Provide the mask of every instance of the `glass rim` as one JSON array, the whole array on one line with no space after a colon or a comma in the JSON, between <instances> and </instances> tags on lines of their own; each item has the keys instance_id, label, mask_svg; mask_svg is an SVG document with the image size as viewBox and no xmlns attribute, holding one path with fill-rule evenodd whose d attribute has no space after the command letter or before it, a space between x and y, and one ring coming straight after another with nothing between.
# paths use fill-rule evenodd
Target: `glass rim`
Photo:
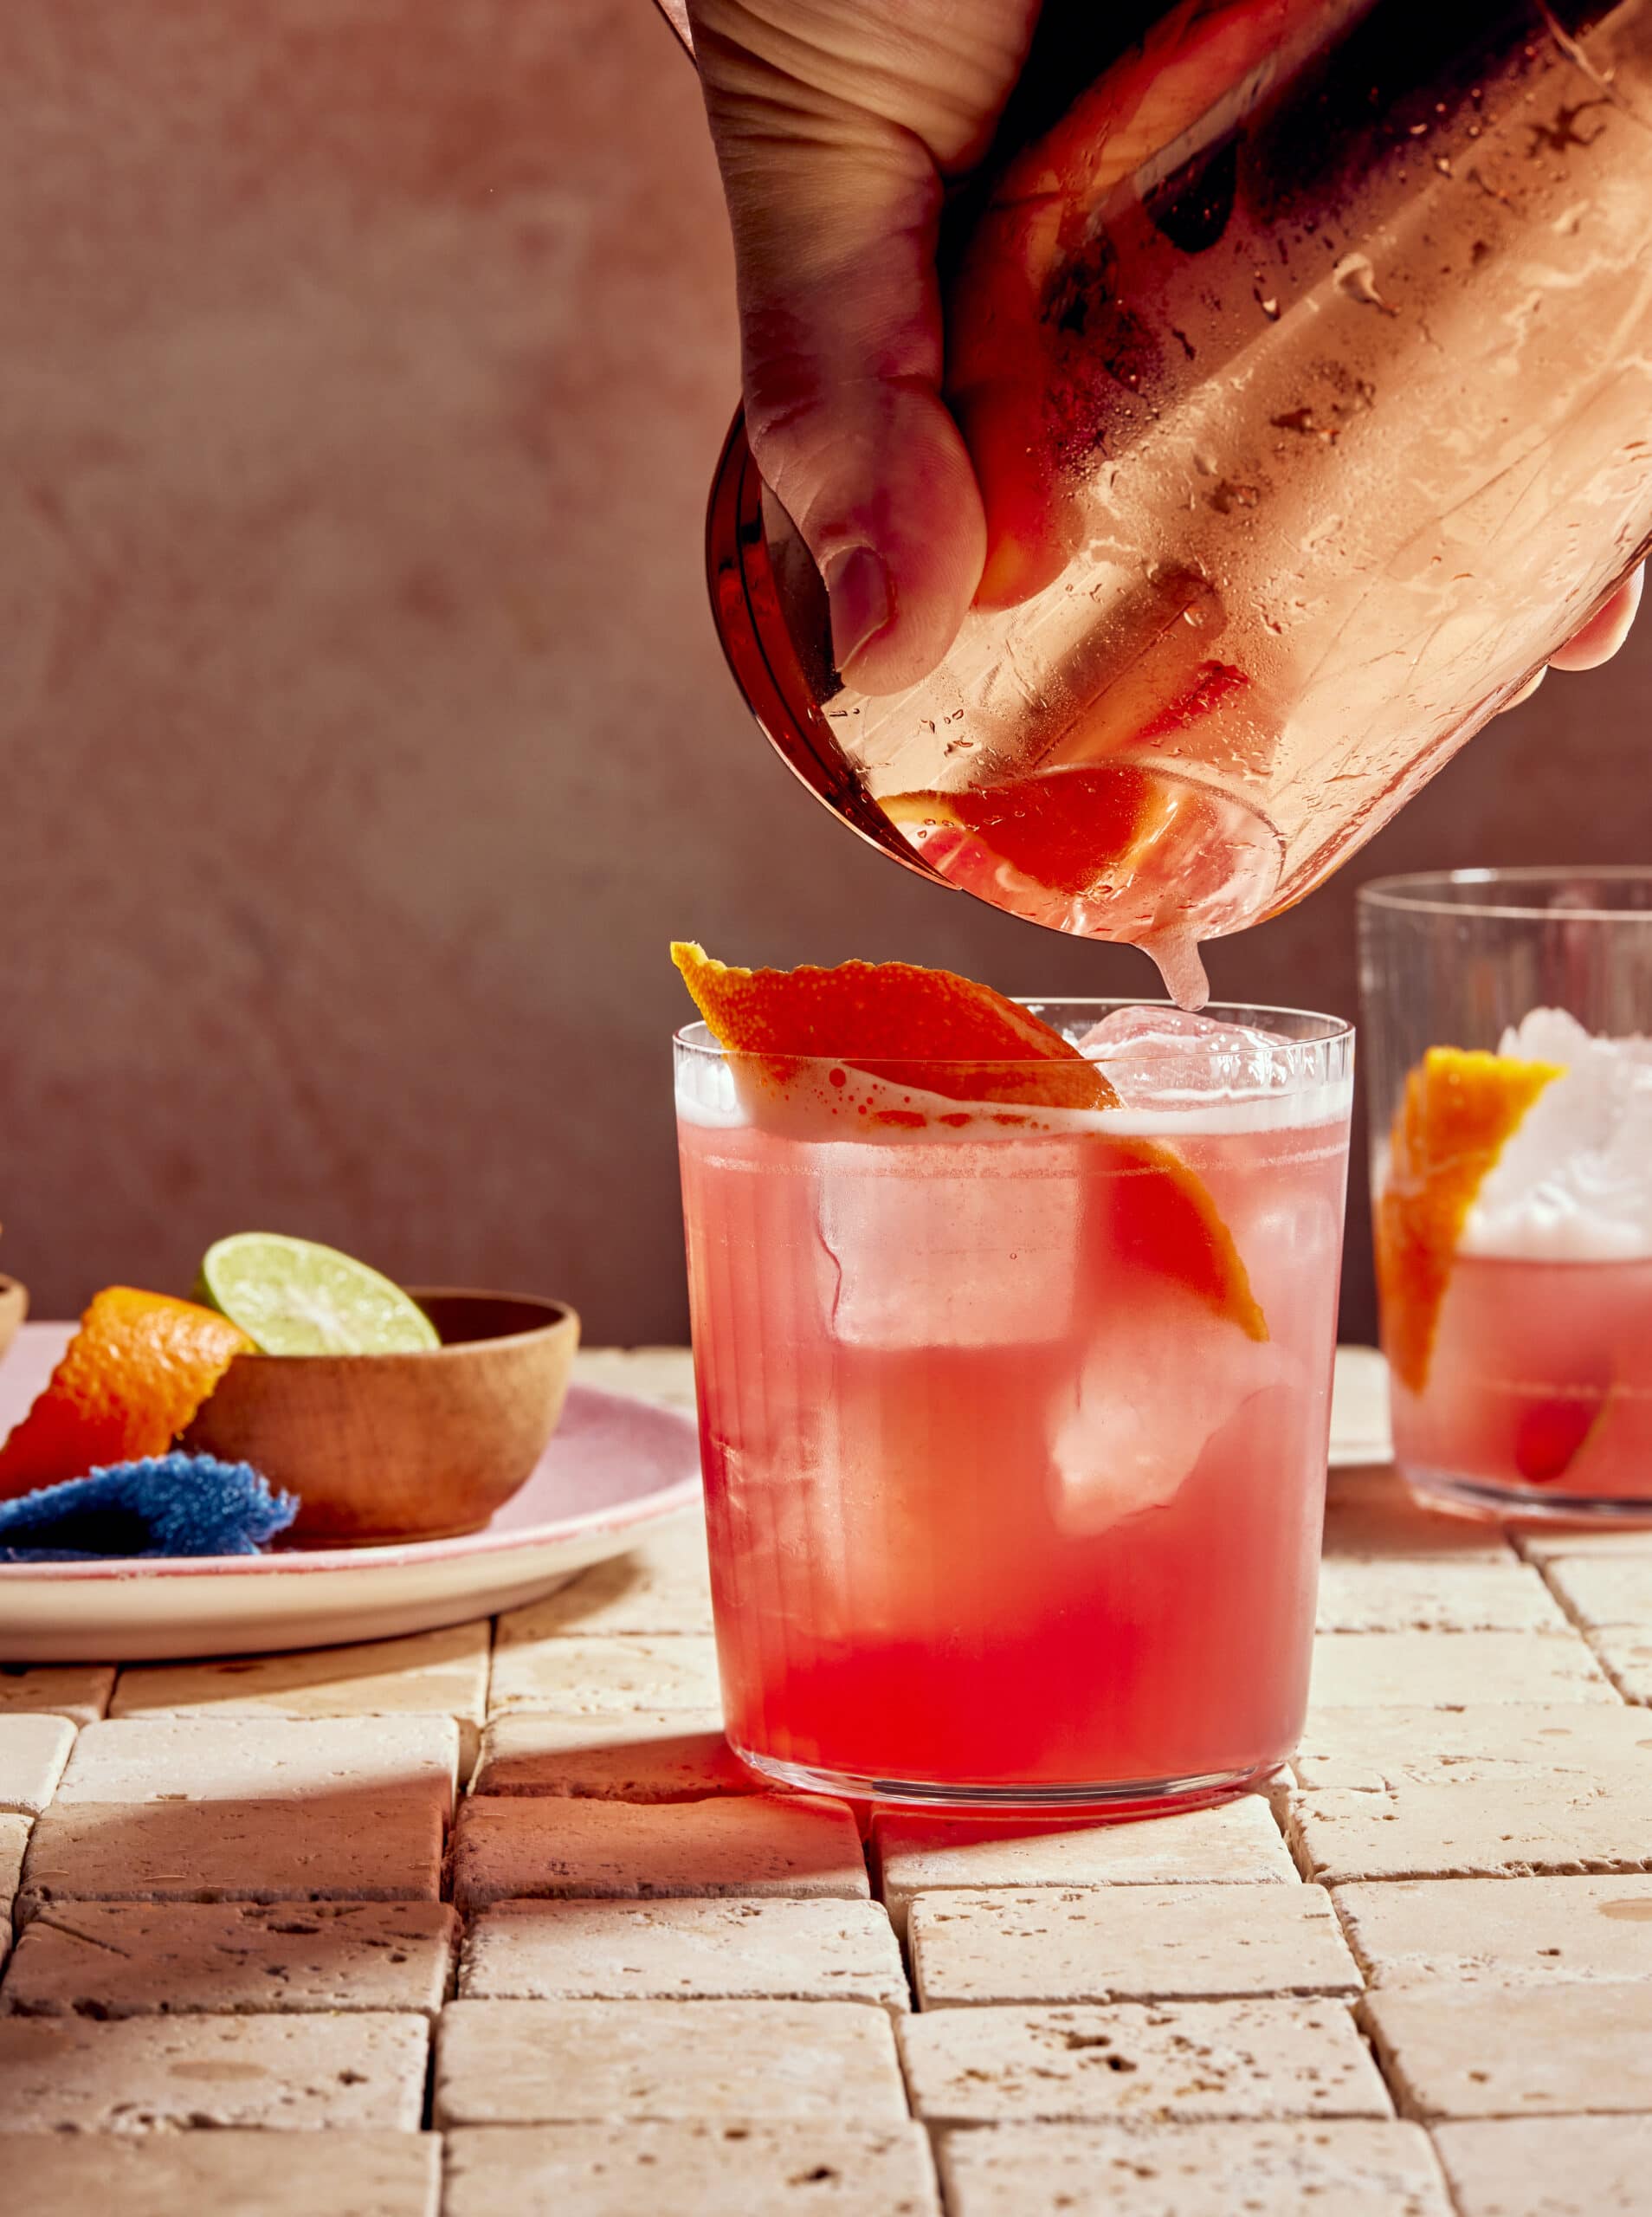
<instances>
[{"instance_id":1,"label":"glass rim","mask_svg":"<svg viewBox=\"0 0 1652 2217\"><path fill-rule=\"evenodd\" d=\"M1323 1028L1296 1037L1279 1037L1268 1043L1277 1054L1295 1055L1306 1050L1319 1052L1351 1044L1356 1030L1355 1021L1313 1011L1255 1004L1213 1001L1199 1012L1217 1020L1282 1018ZM853 1060L849 1056L784 1054L771 1050L726 1049L712 1038L703 1019L689 1023L673 1033L673 1044L679 1051L710 1061L763 1060L800 1068L839 1066ZM1169 999L1146 1001L1133 997L1010 995L1006 997L1034 1012L1063 1010L1101 1015L1124 1009L1176 1010ZM999 1071L1047 1070L1049 1057L981 1056L948 1057L897 1055L868 1057L869 1063L897 1061L903 1066L941 1070L985 1069ZM1105 1058L1098 1058L1096 1067L1105 1068Z\"/></svg>"},{"instance_id":2,"label":"glass rim","mask_svg":"<svg viewBox=\"0 0 1652 2217\"><path fill-rule=\"evenodd\" d=\"M1652 904L1643 907L1552 907L1526 901L1450 897L1450 889L1484 889L1489 897L1500 887L1517 893L1521 888L1559 887L1581 882L1597 887L1642 885L1652 895L1652 866L1636 864L1581 864L1574 865L1513 865L1403 874L1371 880L1356 889L1356 906L1400 914L1539 921L1598 922L1652 925Z\"/></svg>"}]
</instances>

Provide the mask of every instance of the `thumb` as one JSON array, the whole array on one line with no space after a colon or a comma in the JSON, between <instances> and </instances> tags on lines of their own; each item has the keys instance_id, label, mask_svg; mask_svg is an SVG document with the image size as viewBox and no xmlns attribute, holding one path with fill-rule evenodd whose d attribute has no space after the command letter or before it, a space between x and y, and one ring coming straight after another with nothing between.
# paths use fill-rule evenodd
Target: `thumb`
<instances>
[{"instance_id":1,"label":"thumb","mask_svg":"<svg viewBox=\"0 0 1652 2217\"><path fill-rule=\"evenodd\" d=\"M694 0L695 48L730 211L739 293L747 434L759 469L805 540L829 590L836 664L861 691L899 691L926 675L950 647L982 573L986 537L980 494L960 432L940 396L944 340L934 256L945 165L962 166L979 153L1022 57L1012 19L1032 11L1022 0L974 0L943 13L953 51L929 50L926 7L907 0ZM978 16L987 36L971 46L956 35L965 16Z\"/></svg>"}]
</instances>

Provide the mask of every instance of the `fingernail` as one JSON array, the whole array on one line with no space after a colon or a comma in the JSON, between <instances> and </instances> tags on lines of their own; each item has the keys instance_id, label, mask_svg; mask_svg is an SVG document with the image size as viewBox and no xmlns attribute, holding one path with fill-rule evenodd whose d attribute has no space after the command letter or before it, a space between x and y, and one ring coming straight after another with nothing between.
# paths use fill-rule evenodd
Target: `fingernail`
<instances>
[{"instance_id":1,"label":"fingernail","mask_svg":"<svg viewBox=\"0 0 1652 2217\"><path fill-rule=\"evenodd\" d=\"M841 672L869 642L887 625L893 612L893 597L888 572L880 557L863 545L830 557L823 572L829 598L834 658Z\"/></svg>"}]
</instances>

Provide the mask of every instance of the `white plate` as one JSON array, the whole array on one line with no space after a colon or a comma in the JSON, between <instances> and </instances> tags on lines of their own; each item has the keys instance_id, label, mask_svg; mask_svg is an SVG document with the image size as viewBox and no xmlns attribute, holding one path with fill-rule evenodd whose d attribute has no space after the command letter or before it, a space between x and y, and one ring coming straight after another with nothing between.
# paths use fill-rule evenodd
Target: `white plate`
<instances>
[{"instance_id":1,"label":"white plate","mask_svg":"<svg viewBox=\"0 0 1652 2217\"><path fill-rule=\"evenodd\" d=\"M1379 1350L1347 1345L1338 1348L1336 1354L1328 1460L1332 1470L1388 1464L1393 1453L1390 1425L1387 1363Z\"/></svg>"},{"instance_id":2,"label":"white plate","mask_svg":"<svg viewBox=\"0 0 1652 2217\"><path fill-rule=\"evenodd\" d=\"M108 1662L254 1652L337 1644L419 1632L492 1613L539 1596L587 1565L624 1552L661 1522L695 1511L700 1499L698 1438L693 1419L674 1411L576 1384L557 1433L526 1483L482 1531L455 1539L347 1549L298 1548L257 1556L0 1565L0 1662ZM27 1324L0 1371L0 1435L22 1415L61 1354L73 1328L57 1324Z\"/></svg>"}]
</instances>

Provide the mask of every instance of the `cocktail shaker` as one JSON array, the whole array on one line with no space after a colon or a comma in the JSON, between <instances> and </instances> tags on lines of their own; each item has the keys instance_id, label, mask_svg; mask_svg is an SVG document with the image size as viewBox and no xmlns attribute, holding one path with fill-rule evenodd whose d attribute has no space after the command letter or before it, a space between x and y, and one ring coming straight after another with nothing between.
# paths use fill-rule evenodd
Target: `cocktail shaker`
<instances>
[{"instance_id":1,"label":"cocktail shaker","mask_svg":"<svg viewBox=\"0 0 1652 2217\"><path fill-rule=\"evenodd\" d=\"M707 551L716 620L734 674L766 734L809 786L857 831L905 863L1040 924L1148 947L1184 999L1197 998L1197 941L1255 922L1300 899L1365 840L1516 692L1637 564L1652 538L1652 0L1190 0L1153 15L1125 51L1095 54L1097 10L1048 0L1029 67L982 175L959 195L946 231L947 391L984 490L991 549L978 600L942 667L900 695L861 695L833 667L824 591L801 540L756 472L738 417L713 485Z\"/></svg>"}]
</instances>

